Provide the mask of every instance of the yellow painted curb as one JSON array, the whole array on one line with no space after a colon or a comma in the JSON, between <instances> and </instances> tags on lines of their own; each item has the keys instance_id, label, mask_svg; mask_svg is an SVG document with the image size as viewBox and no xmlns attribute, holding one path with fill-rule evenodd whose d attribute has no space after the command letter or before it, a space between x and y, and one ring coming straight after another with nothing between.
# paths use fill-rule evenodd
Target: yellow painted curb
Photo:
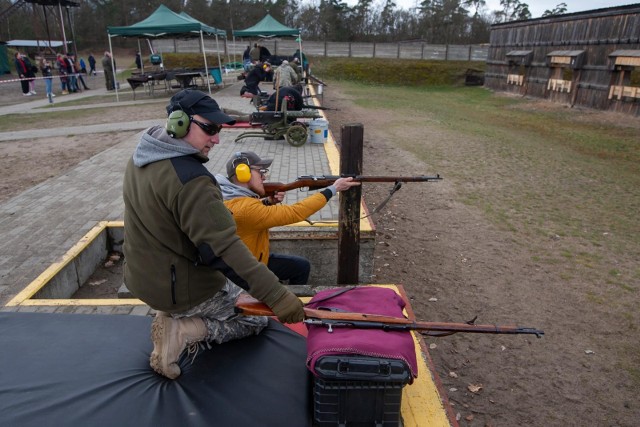
<instances>
[{"instance_id":1,"label":"yellow painted curb","mask_svg":"<svg viewBox=\"0 0 640 427\"><path fill-rule=\"evenodd\" d=\"M80 299L31 299L31 297L44 287L48 283L65 267L71 262L84 250L108 227L124 227L124 221L101 221L86 234L71 248L63 255L59 261L52 264L33 281L6 304L6 306L51 306L72 305L76 306L83 305L132 305L132 303L122 303L123 299L84 300ZM139 300L130 299L136 306L145 304Z\"/></svg>"}]
</instances>

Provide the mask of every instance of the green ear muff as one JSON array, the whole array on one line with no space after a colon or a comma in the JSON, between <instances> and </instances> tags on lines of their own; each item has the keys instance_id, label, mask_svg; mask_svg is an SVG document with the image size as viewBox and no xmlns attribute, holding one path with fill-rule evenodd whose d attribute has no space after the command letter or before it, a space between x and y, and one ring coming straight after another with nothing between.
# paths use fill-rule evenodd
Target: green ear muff
<instances>
[{"instance_id":1,"label":"green ear muff","mask_svg":"<svg viewBox=\"0 0 640 427\"><path fill-rule=\"evenodd\" d=\"M249 165L242 163L243 164L238 164L235 169L235 171L236 177L239 182L244 183L249 182L251 179L251 170L249 166Z\"/></svg>"},{"instance_id":2,"label":"green ear muff","mask_svg":"<svg viewBox=\"0 0 640 427\"><path fill-rule=\"evenodd\" d=\"M176 138L182 138L187 135L189 131L190 123L190 119L187 113L181 110L177 110L170 113L166 123L166 128L167 132L171 137Z\"/></svg>"}]
</instances>

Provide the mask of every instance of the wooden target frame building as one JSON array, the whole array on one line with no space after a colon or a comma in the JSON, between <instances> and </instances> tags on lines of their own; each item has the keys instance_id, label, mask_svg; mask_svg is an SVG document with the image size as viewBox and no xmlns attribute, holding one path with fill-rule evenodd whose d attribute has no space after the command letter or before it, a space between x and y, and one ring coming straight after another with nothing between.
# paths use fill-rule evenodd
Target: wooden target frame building
<instances>
[{"instance_id":1,"label":"wooden target frame building","mask_svg":"<svg viewBox=\"0 0 640 427\"><path fill-rule=\"evenodd\" d=\"M548 99L555 102L597 109L616 111L640 116L640 3L629 5L492 25L490 43L484 86L495 90Z\"/></svg>"}]
</instances>

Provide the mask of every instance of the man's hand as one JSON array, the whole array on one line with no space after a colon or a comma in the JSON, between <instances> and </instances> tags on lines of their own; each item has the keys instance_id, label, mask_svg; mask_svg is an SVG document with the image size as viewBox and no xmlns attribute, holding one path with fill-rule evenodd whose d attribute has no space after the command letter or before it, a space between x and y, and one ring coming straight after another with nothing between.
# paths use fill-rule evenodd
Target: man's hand
<instances>
[{"instance_id":1,"label":"man's hand","mask_svg":"<svg viewBox=\"0 0 640 427\"><path fill-rule=\"evenodd\" d=\"M278 318L283 323L295 323L300 322L304 319L305 315L302 302L291 292L287 290L285 294L276 301L275 303L271 305L271 308Z\"/></svg>"},{"instance_id":2,"label":"man's hand","mask_svg":"<svg viewBox=\"0 0 640 427\"><path fill-rule=\"evenodd\" d=\"M361 183L359 182L355 182L353 181L353 177L349 177L345 178L340 178L336 180L333 184L337 191L339 192L347 190L352 187L361 185Z\"/></svg>"},{"instance_id":3,"label":"man's hand","mask_svg":"<svg viewBox=\"0 0 640 427\"><path fill-rule=\"evenodd\" d=\"M278 203L282 203L282 202L284 199L286 193L284 192L276 192L276 193L268 197L269 201L271 205L274 205Z\"/></svg>"},{"instance_id":4,"label":"man's hand","mask_svg":"<svg viewBox=\"0 0 640 427\"><path fill-rule=\"evenodd\" d=\"M285 196L285 192L276 192L275 194L261 199L264 205L269 206L271 206L282 202Z\"/></svg>"}]
</instances>

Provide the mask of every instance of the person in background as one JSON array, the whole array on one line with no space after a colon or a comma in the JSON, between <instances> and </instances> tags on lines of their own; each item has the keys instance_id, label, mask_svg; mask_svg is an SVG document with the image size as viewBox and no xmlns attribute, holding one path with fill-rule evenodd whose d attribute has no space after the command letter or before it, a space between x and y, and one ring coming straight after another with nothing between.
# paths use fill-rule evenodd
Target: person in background
<instances>
[{"instance_id":1,"label":"person in background","mask_svg":"<svg viewBox=\"0 0 640 427\"><path fill-rule=\"evenodd\" d=\"M64 58L66 70L68 81L69 92L75 93L79 90L78 85L78 80L74 66L74 62L72 54L67 53Z\"/></svg>"},{"instance_id":2,"label":"person in background","mask_svg":"<svg viewBox=\"0 0 640 427\"><path fill-rule=\"evenodd\" d=\"M235 300L244 290L270 307L281 322L296 323L305 318L302 303L265 265L258 262L237 235L234 219L223 203L221 191L214 177L202 164L208 161L209 151L220 142L219 134L223 124L235 124L234 120L221 111L216 101L201 91L186 89L173 96L167 107L168 118L165 126L153 126L143 133L124 174L123 189L125 231L123 248L125 257L124 282L133 294L158 312L151 326L153 350L150 356L150 365L158 373L171 379L177 378L182 373L177 361L187 348L195 356L201 343L218 344L258 334L267 326L267 317L237 316L234 310Z\"/></svg>"},{"instance_id":3,"label":"person in background","mask_svg":"<svg viewBox=\"0 0 640 427\"><path fill-rule=\"evenodd\" d=\"M109 51L105 51L101 62L105 75L105 79L106 89L110 91L115 89L115 79L114 70L115 60L112 64L112 59L111 55Z\"/></svg>"},{"instance_id":4,"label":"person in background","mask_svg":"<svg viewBox=\"0 0 640 427\"><path fill-rule=\"evenodd\" d=\"M77 86L77 81L79 81L82 85L85 91L90 89L86 84L82 75L80 68L76 59L75 55L71 54L70 53L69 57L72 62L73 69L77 79L76 84Z\"/></svg>"},{"instance_id":5,"label":"person in background","mask_svg":"<svg viewBox=\"0 0 640 427\"><path fill-rule=\"evenodd\" d=\"M286 107L287 111L301 111L304 107L304 101L300 91L297 87L291 86L284 86L273 92L268 98L264 106L264 111L281 111L284 103L286 103Z\"/></svg>"},{"instance_id":6,"label":"person in background","mask_svg":"<svg viewBox=\"0 0 640 427\"><path fill-rule=\"evenodd\" d=\"M257 109L261 104L259 83L267 80L267 76L271 75L271 65L267 62L261 64L259 63L254 66L245 78L245 85L241 90L241 97L250 98Z\"/></svg>"},{"instance_id":7,"label":"person in background","mask_svg":"<svg viewBox=\"0 0 640 427\"><path fill-rule=\"evenodd\" d=\"M135 55L135 60L136 68L139 70L143 69L142 68L142 64L141 55L139 51L137 51Z\"/></svg>"},{"instance_id":8,"label":"person in background","mask_svg":"<svg viewBox=\"0 0 640 427\"><path fill-rule=\"evenodd\" d=\"M59 52L56 56L56 68L58 71L60 77L61 87L61 95L65 95L69 93L69 79L67 76L67 65L63 55Z\"/></svg>"},{"instance_id":9,"label":"person in background","mask_svg":"<svg viewBox=\"0 0 640 427\"><path fill-rule=\"evenodd\" d=\"M274 74L274 89L277 89L279 87L285 87L294 86L298 81L298 77L296 73L293 69L289 64L288 60L283 60L280 66L277 67Z\"/></svg>"},{"instance_id":10,"label":"person in background","mask_svg":"<svg viewBox=\"0 0 640 427\"><path fill-rule=\"evenodd\" d=\"M252 63L250 53L251 49L250 45L247 45L247 47L243 53L243 68L245 72L248 72L250 68Z\"/></svg>"},{"instance_id":11,"label":"person in background","mask_svg":"<svg viewBox=\"0 0 640 427\"><path fill-rule=\"evenodd\" d=\"M47 97L52 98L56 96L52 91L52 79L53 81L52 72L51 62L42 58L40 60L40 69L44 78L46 93Z\"/></svg>"},{"instance_id":12,"label":"person in background","mask_svg":"<svg viewBox=\"0 0 640 427\"><path fill-rule=\"evenodd\" d=\"M87 73L86 64L83 58L80 58L79 61L80 72L86 75Z\"/></svg>"},{"instance_id":13,"label":"person in background","mask_svg":"<svg viewBox=\"0 0 640 427\"><path fill-rule=\"evenodd\" d=\"M96 61L92 53L90 53L88 57L89 67L90 67L89 72L89 74L91 74L95 76L97 74L95 66L96 66Z\"/></svg>"},{"instance_id":14,"label":"person in background","mask_svg":"<svg viewBox=\"0 0 640 427\"><path fill-rule=\"evenodd\" d=\"M321 209L338 192L361 184L353 181L353 178L339 178L330 186L292 205L281 204L286 193L282 192L266 196L263 184L273 159L261 159L254 151L236 152L226 164L226 176L218 174L214 177L220 185L225 204L232 214L236 224L238 235L251 251L258 261L266 265L282 281L287 281L292 285L302 285L307 284L310 271L310 262L305 258L300 256L270 253L269 246L269 228L288 225L303 220Z\"/></svg>"},{"instance_id":15,"label":"person in background","mask_svg":"<svg viewBox=\"0 0 640 427\"><path fill-rule=\"evenodd\" d=\"M250 57L252 64L257 64L260 60L260 46L256 43L254 43L254 47L250 50Z\"/></svg>"},{"instance_id":16,"label":"person in background","mask_svg":"<svg viewBox=\"0 0 640 427\"><path fill-rule=\"evenodd\" d=\"M300 49L296 49L296 50L293 55L294 58L298 58L298 62L301 63L302 68L303 72L308 72L309 64L307 58L305 54L300 52Z\"/></svg>"},{"instance_id":17,"label":"person in background","mask_svg":"<svg viewBox=\"0 0 640 427\"><path fill-rule=\"evenodd\" d=\"M299 58L294 56L292 66L297 75L297 80L298 82L302 82L304 76L303 75L302 67L301 67Z\"/></svg>"},{"instance_id":18,"label":"person in background","mask_svg":"<svg viewBox=\"0 0 640 427\"><path fill-rule=\"evenodd\" d=\"M33 67L27 56L19 52L19 51L15 53L15 65L16 71L20 79L22 79L20 82L23 94L23 96L31 96L37 93L31 88L31 84L35 75L33 71Z\"/></svg>"}]
</instances>

